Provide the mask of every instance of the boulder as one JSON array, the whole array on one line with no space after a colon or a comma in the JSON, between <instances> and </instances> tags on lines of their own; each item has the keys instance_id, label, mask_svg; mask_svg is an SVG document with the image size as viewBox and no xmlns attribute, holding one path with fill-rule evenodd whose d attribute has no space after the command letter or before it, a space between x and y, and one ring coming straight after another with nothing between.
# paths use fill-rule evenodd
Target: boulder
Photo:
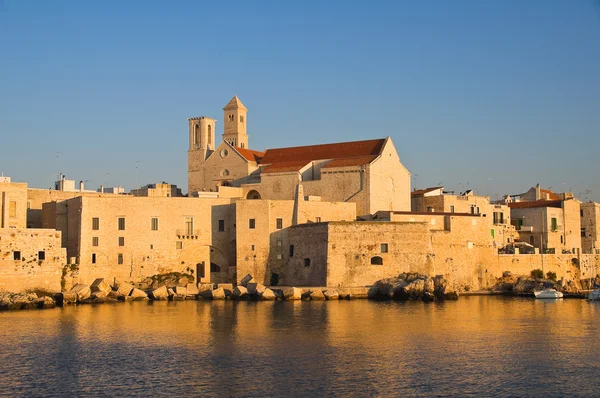
<instances>
[{"instance_id":1,"label":"boulder","mask_svg":"<svg viewBox=\"0 0 600 398\"><path fill-rule=\"evenodd\" d=\"M249 274L243 278L241 279L240 284L241 286L246 287L251 281L252 283L253 277Z\"/></svg>"},{"instance_id":2,"label":"boulder","mask_svg":"<svg viewBox=\"0 0 600 398\"><path fill-rule=\"evenodd\" d=\"M59 306L71 304L76 304L77 300L77 294L73 292L62 292L55 295L55 301Z\"/></svg>"},{"instance_id":3,"label":"boulder","mask_svg":"<svg viewBox=\"0 0 600 398\"><path fill-rule=\"evenodd\" d=\"M117 292L124 296L129 296L132 291L135 288L130 284L126 283L122 282L124 283L119 283L118 287Z\"/></svg>"},{"instance_id":4,"label":"boulder","mask_svg":"<svg viewBox=\"0 0 600 398\"><path fill-rule=\"evenodd\" d=\"M248 283L247 287L249 294L254 295L259 295L263 293L266 288L265 286L259 283Z\"/></svg>"},{"instance_id":5,"label":"boulder","mask_svg":"<svg viewBox=\"0 0 600 398\"><path fill-rule=\"evenodd\" d=\"M105 293L104 296L105 298L112 289L109 283L103 278L99 278L95 280L94 281L90 287L92 293L97 292L101 292Z\"/></svg>"},{"instance_id":6,"label":"boulder","mask_svg":"<svg viewBox=\"0 0 600 398\"><path fill-rule=\"evenodd\" d=\"M42 309L46 309L55 308L56 305L54 300L47 296L43 296L45 297L38 298L36 302L37 308Z\"/></svg>"},{"instance_id":7,"label":"boulder","mask_svg":"<svg viewBox=\"0 0 600 398\"><path fill-rule=\"evenodd\" d=\"M226 297L225 290L221 287L218 288L212 291L212 299L215 300L224 300Z\"/></svg>"},{"instance_id":8,"label":"boulder","mask_svg":"<svg viewBox=\"0 0 600 398\"><path fill-rule=\"evenodd\" d=\"M295 287L287 287L283 289L283 298L286 300L300 300L302 297L302 290Z\"/></svg>"},{"instance_id":9,"label":"boulder","mask_svg":"<svg viewBox=\"0 0 600 398\"><path fill-rule=\"evenodd\" d=\"M189 283L187 286L187 295L190 296L196 296L199 294L199 290L196 284L192 283Z\"/></svg>"},{"instance_id":10,"label":"boulder","mask_svg":"<svg viewBox=\"0 0 600 398\"><path fill-rule=\"evenodd\" d=\"M427 291L423 293L422 298L421 298L423 302L434 302L436 299L432 292Z\"/></svg>"},{"instance_id":11,"label":"boulder","mask_svg":"<svg viewBox=\"0 0 600 398\"><path fill-rule=\"evenodd\" d=\"M112 291L108 293L107 298L109 298L117 300L124 301L124 298L125 296L116 291Z\"/></svg>"},{"instance_id":12,"label":"boulder","mask_svg":"<svg viewBox=\"0 0 600 398\"><path fill-rule=\"evenodd\" d=\"M202 283L198 283L197 286L199 294L205 291L212 291L214 287L213 284Z\"/></svg>"},{"instance_id":13,"label":"boulder","mask_svg":"<svg viewBox=\"0 0 600 398\"><path fill-rule=\"evenodd\" d=\"M90 297L91 295L91 290L89 285L81 284L76 284L69 292L76 293L77 297L77 301L82 301Z\"/></svg>"},{"instance_id":14,"label":"boulder","mask_svg":"<svg viewBox=\"0 0 600 398\"><path fill-rule=\"evenodd\" d=\"M108 294L104 291L94 291L96 292L92 292L91 297L92 299L101 298L106 298ZM111 291L112 293L112 290Z\"/></svg>"},{"instance_id":15,"label":"boulder","mask_svg":"<svg viewBox=\"0 0 600 398\"><path fill-rule=\"evenodd\" d=\"M246 287L240 285L235 287L232 294L235 299L244 299L248 297L248 291Z\"/></svg>"},{"instance_id":16,"label":"boulder","mask_svg":"<svg viewBox=\"0 0 600 398\"><path fill-rule=\"evenodd\" d=\"M168 290L165 286L162 286L152 291L150 295L153 300L164 300L168 299L169 295Z\"/></svg>"},{"instance_id":17,"label":"boulder","mask_svg":"<svg viewBox=\"0 0 600 398\"><path fill-rule=\"evenodd\" d=\"M325 300L325 296L321 290L316 290L310 293L310 300Z\"/></svg>"},{"instance_id":18,"label":"boulder","mask_svg":"<svg viewBox=\"0 0 600 398\"><path fill-rule=\"evenodd\" d=\"M134 288L131 292L129 297L132 297L133 300L143 300L148 299L148 297L146 293L142 290L140 289Z\"/></svg>"},{"instance_id":19,"label":"boulder","mask_svg":"<svg viewBox=\"0 0 600 398\"><path fill-rule=\"evenodd\" d=\"M271 289L267 288L262 292L261 296L260 294L260 299L264 301L272 301L276 299L276 297L274 293Z\"/></svg>"},{"instance_id":20,"label":"boulder","mask_svg":"<svg viewBox=\"0 0 600 398\"><path fill-rule=\"evenodd\" d=\"M176 286L174 290L176 295L186 297L187 295L187 287L185 286Z\"/></svg>"},{"instance_id":21,"label":"boulder","mask_svg":"<svg viewBox=\"0 0 600 398\"><path fill-rule=\"evenodd\" d=\"M323 293L326 299L329 300L339 300L340 295L339 294L337 290L333 289L329 290L327 290Z\"/></svg>"},{"instance_id":22,"label":"boulder","mask_svg":"<svg viewBox=\"0 0 600 398\"><path fill-rule=\"evenodd\" d=\"M424 292L425 284L425 280L423 279L413 279L412 281L407 284L404 288L404 290L408 296L412 299L416 299L421 298Z\"/></svg>"}]
</instances>

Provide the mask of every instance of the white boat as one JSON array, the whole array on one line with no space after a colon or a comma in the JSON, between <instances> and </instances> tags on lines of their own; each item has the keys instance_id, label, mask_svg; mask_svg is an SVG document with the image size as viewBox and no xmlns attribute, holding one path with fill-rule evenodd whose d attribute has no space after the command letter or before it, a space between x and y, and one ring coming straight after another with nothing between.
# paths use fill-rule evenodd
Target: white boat
<instances>
[{"instance_id":1,"label":"white boat","mask_svg":"<svg viewBox=\"0 0 600 398\"><path fill-rule=\"evenodd\" d=\"M545 289L540 291L534 291L535 298L538 299L554 299L561 298L563 297L563 293L550 288L549 289Z\"/></svg>"},{"instance_id":2,"label":"white boat","mask_svg":"<svg viewBox=\"0 0 600 398\"><path fill-rule=\"evenodd\" d=\"M588 296L588 299L592 301L600 301L600 289L595 289L591 291Z\"/></svg>"}]
</instances>

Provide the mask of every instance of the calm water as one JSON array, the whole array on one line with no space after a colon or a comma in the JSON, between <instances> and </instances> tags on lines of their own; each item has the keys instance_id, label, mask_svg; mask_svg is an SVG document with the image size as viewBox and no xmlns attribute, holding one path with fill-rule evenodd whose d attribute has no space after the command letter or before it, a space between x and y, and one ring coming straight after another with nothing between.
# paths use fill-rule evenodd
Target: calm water
<instances>
[{"instance_id":1,"label":"calm water","mask_svg":"<svg viewBox=\"0 0 600 398\"><path fill-rule=\"evenodd\" d=\"M600 396L600 305L580 300L540 301L529 299L486 297L465 297L456 302L436 304L356 301L324 302L165 302L71 307L53 310L0 313L1 348L0 353L0 395L41 396L149 396L217 396L334 396Z\"/></svg>"}]
</instances>

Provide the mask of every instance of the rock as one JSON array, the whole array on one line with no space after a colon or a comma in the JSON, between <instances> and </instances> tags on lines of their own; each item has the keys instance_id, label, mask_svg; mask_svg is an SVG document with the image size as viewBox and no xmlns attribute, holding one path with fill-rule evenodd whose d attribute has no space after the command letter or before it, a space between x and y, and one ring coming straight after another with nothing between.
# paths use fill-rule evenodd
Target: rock
<instances>
[{"instance_id":1,"label":"rock","mask_svg":"<svg viewBox=\"0 0 600 398\"><path fill-rule=\"evenodd\" d=\"M91 295L91 290L89 286L90 285L80 284L76 284L71 290L70 292L75 293L76 293L77 297L77 301L82 301L89 298Z\"/></svg>"},{"instance_id":2,"label":"rock","mask_svg":"<svg viewBox=\"0 0 600 398\"><path fill-rule=\"evenodd\" d=\"M233 288L233 284L229 283L223 283L221 284L217 284L217 288L223 288L226 296L231 296L233 292L234 286Z\"/></svg>"},{"instance_id":3,"label":"rock","mask_svg":"<svg viewBox=\"0 0 600 398\"><path fill-rule=\"evenodd\" d=\"M212 299L215 300L224 300L226 297L225 290L221 287L218 288L212 291Z\"/></svg>"},{"instance_id":4,"label":"rock","mask_svg":"<svg viewBox=\"0 0 600 398\"><path fill-rule=\"evenodd\" d=\"M124 296L129 296L132 291L135 288L130 284L126 283L122 282L124 283L120 283L118 286L117 292Z\"/></svg>"},{"instance_id":5,"label":"rock","mask_svg":"<svg viewBox=\"0 0 600 398\"><path fill-rule=\"evenodd\" d=\"M248 291L246 287L240 285L235 287L232 294L235 299L244 299L248 297Z\"/></svg>"},{"instance_id":6,"label":"rock","mask_svg":"<svg viewBox=\"0 0 600 398\"><path fill-rule=\"evenodd\" d=\"M116 300L125 301L124 297L126 297L117 291L112 291L108 293L107 298L115 299Z\"/></svg>"},{"instance_id":7,"label":"rock","mask_svg":"<svg viewBox=\"0 0 600 398\"><path fill-rule=\"evenodd\" d=\"M108 294L106 292L102 291L96 291L91 293L91 299L104 298L106 298ZM112 293L112 290L111 291Z\"/></svg>"},{"instance_id":8,"label":"rock","mask_svg":"<svg viewBox=\"0 0 600 398\"><path fill-rule=\"evenodd\" d=\"M175 292L174 289L170 288L167 289L168 295L170 297L171 297L175 296Z\"/></svg>"},{"instance_id":9,"label":"rock","mask_svg":"<svg viewBox=\"0 0 600 398\"><path fill-rule=\"evenodd\" d=\"M266 287L263 285L259 283L248 283L247 287L249 294L254 295L259 295L263 293L265 291Z\"/></svg>"},{"instance_id":10,"label":"rock","mask_svg":"<svg viewBox=\"0 0 600 398\"><path fill-rule=\"evenodd\" d=\"M190 296L196 296L199 294L199 290L196 284L192 283L189 283L187 286L187 295Z\"/></svg>"},{"instance_id":11,"label":"rock","mask_svg":"<svg viewBox=\"0 0 600 398\"><path fill-rule=\"evenodd\" d=\"M92 293L97 292L101 292L105 293L103 297L106 297L108 294L112 289L110 285L103 278L99 278L95 280L94 281L90 287Z\"/></svg>"},{"instance_id":12,"label":"rock","mask_svg":"<svg viewBox=\"0 0 600 398\"><path fill-rule=\"evenodd\" d=\"M436 299L433 293L427 291L423 293L422 297L422 301L427 302L434 302Z\"/></svg>"},{"instance_id":13,"label":"rock","mask_svg":"<svg viewBox=\"0 0 600 398\"><path fill-rule=\"evenodd\" d=\"M333 289L331 290L327 290L323 293L326 299L329 300L339 300L339 293L337 292L338 291Z\"/></svg>"},{"instance_id":14,"label":"rock","mask_svg":"<svg viewBox=\"0 0 600 398\"><path fill-rule=\"evenodd\" d=\"M302 297L302 290L295 287L287 287L283 289L283 298L286 300L300 300Z\"/></svg>"},{"instance_id":15,"label":"rock","mask_svg":"<svg viewBox=\"0 0 600 398\"><path fill-rule=\"evenodd\" d=\"M412 281L408 283L409 284L404 287L404 290L408 295L411 298L416 299L420 298L423 294L425 285L425 281L422 279L413 279Z\"/></svg>"},{"instance_id":16,"label":"rock","mask_svg":"<svg viewBox=\"0 0 600 398\"><path fill-rule=\"evenodd\" d=\"M37 308L42 309L46 309L55 308L56 305L54 300L47 296L43 296L45 297L38 298L36 304L37 304Z\"/></svg>"},{"instance_id":17,"label":"rock","mask_svg":"<svg viewBox=\"0 0 600 398\"><path fill-rule=\"evenodd\" d=\"M267 288L266 288L260 296L260 299L264 301L272 301L276 299L276 297L274 293L271 289Z\"/></svg>"},{"instance_id":18,"label":"rock","mask_svg":"<svg viewBox=\"0 0 600 398\"><path fill-rule=\"evenodd\" d=\"M240 285L247 288L248 283L252 282L253 278L250 274L248 274L240 281Z\"/></svg>"},{"instance_id":19,"label":"rock","mask_svg":"<svg viewBox=\"0 0 600 398\"><path fill-rule=\"evenodd\" d=\"M199 294L205 291L210 290L212 291L214 288L213 284L199 283L198 282L197 286L199 293Z\"/></svg>"},{"instance_id":20,"label":"rock","mask_svg":"<svg viewBox=\"0 0 600 398\"><path fill-rule=\"evenodd\" d=\"M325 297L322 291L320 290L316 290L310 293L310 300L325 300Z\"/></svg>"},{"instance_id":21,"label":"rock","mask_svg":"<svg viewBox=\"0 0 600 398\"><path fill-rule=\"evenodd\" d=\"M153 300L164 300L168 299L169 295L168 288L167 290L166 286L162 286L152 291L150 295Z\"/></svg>"},{"instance_id":22,"label":"rock","mask_svg":"<svg viewBox=\"0 0 600 398\"><path fill-rule=\"evenodd\" d=\"M146 293L142 290L140 289L134 288L131 292L129 297L132 297L133 300L143 300L148 299L148 297Z\"/></svg>"},{"instance_id":23,"label":"rock","mask_svg":"<svg viewBox=\"0 0 600 398\"><path fill-rule=\"evenodd\" d=\"M77 294L73 292L62 292L55 295L55 301L59 306L71 304L76 304L77 300Z\"/></svg>"},{"instance_id":24,"label":"rock","mask_svg":"<svg viewBox=\"0 0 600 398\"><path fill-rule=\"evenodd\" d=\"M185 286L176 286L174 290L176 295L186 297L187 295L187 287Z\"/></svg>"}]
</instances>

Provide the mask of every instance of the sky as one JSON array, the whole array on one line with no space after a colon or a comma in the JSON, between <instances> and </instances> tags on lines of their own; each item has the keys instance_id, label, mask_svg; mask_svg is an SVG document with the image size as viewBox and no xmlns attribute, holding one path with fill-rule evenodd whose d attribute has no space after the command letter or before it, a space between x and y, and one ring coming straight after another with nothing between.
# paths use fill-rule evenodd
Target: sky
<instances>
[{"instance_id":1,"label":"sky","mask_svg":"<svg viewBox=\"0 0 600 398\"><path fill-rule=\"evenodd\" d=\"M121 185L128 190L144 184L166 181L187 189L188 117L202 116L217 118L217 141L223 129L223 106L237 94L248 109L247 122L250 148L259 149L391 137L405 166L411 171L413 189L441 185L459 192L468 188L496 199L507 193L521 193L538 183L557 192L572 191L582 200L600 200L600 0L310 1L212 1L34 1L0 0L0 172L33 187L50 188L60 172L90 188Z\"/></svg>"}]
</instances>

